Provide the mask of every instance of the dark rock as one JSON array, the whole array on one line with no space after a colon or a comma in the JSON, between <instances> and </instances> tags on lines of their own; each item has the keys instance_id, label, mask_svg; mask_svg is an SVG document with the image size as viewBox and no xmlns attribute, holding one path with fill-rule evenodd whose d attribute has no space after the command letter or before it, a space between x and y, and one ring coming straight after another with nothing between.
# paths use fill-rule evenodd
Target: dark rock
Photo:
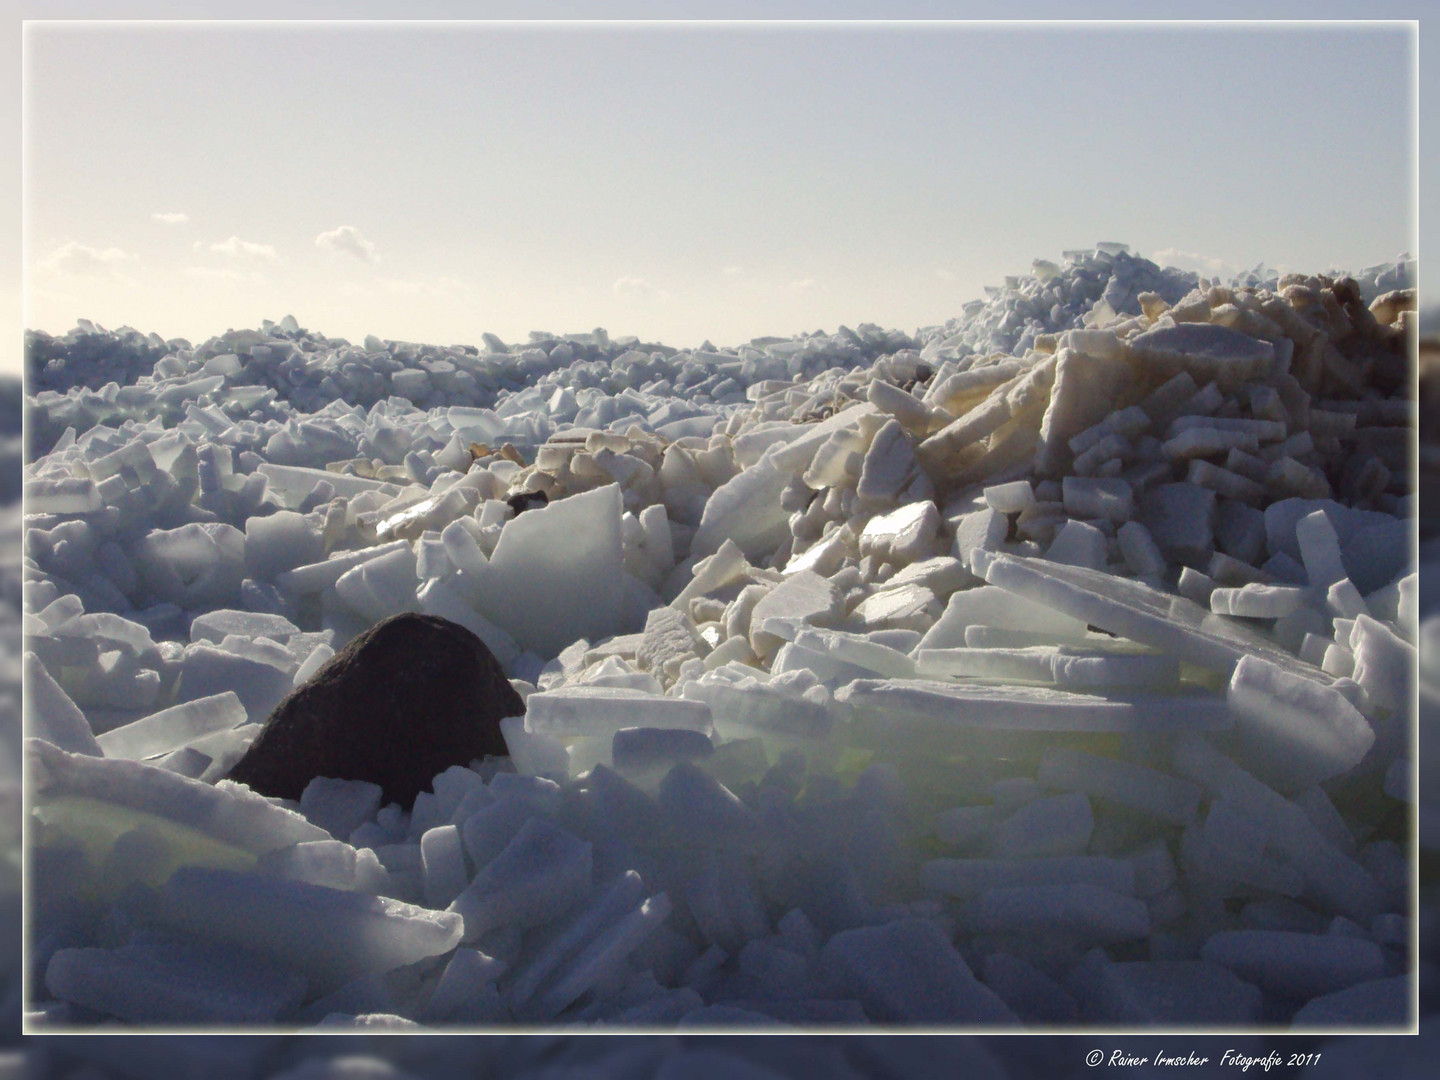
<instances>
[{"instance_id":1,"label":"dark rock","mask_svg":"<svg viewBox=\"0 0 1440 1080\"><path fill-rule=\"evenodd\" d=\"M516 516L529 509L546 507L549 500L547 494L543 491L526 491L510 496L506 501Z\"/></svg>"},{"instance_id":2,"label":"dark rock","mask_svg":"<svg viewBox=\"0 0 1440 1080\"><path fill-rule=\"evenodd\" d=\"M469 630L440 617L406 613L387 618L356 638L275 708L259 737L227 777L264 794L298 800L306 785L316 777L364 780L381 786L384 800L410 807L419 791L429 789L434 776L452 765L466 765L473 759L509 753L498 726L501 719L524 714L524 704L483 642Z\"/></svg>"}]
</instances>

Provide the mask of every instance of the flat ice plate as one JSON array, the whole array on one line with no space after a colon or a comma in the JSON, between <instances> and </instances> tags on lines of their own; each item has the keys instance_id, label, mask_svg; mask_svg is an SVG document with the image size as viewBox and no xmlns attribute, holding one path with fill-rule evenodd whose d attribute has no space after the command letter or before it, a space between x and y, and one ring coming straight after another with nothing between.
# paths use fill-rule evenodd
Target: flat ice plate
<instances>
[{"instance_id":1,"label":"flat ice plate","mask_svg":"<svg viewBox=\"0 0 1440 1080\"><path fill-rule=\"evenodd\" d=\"M1172 695L1147 694L1097 695L1076 693L1034 686L965 684L904 679L890 680L857 679L838 691L835 699L848 703L862 716L919 722L946 727L1013 732L1170 733L1227 729L1232 722L1223 696L1199 693Z\"/></svg>"},{"instance_id":2,"label":"flat ice plate","mask_svg":"<svg viewBox=\"0 0 1440 1080\"><path fill-rule=\"evenodd\" d=\"M1117 635L1147 645L1163 653L1228 676L1245 655L1256 655L1287 671L1330 685L1334 681L1319 669L1298 660L1287 651L1228 619L1214 614L1186 598L1165 593L1138 582L1091 569L1020 556L992 554L983 570L986 582Z\"/></svg>"}]
</instances>

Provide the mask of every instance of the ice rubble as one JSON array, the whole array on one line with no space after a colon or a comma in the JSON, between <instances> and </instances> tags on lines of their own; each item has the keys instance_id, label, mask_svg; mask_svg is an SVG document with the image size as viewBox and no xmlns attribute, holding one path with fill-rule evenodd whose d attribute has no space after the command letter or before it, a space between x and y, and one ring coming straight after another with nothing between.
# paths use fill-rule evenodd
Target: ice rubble
<instances>
[{"instance_id":1,"label":"ice rubble","mask_svg":"<svg viewBox=\"0 0 1440 1080\"><path fill-rule=\"evenodd\" d=\"M24 546L36 842L30 991L33 1023L492 1024L1282 1024L1316 1018L1404 1024L1389 986L1408 977L1408 866L1403 847L1417 603L1407 438L1416 418L1403 363L1409 263L1356 275L1206 283L1103 245L1011 282L953 322L908 336L874 328L681 351L591 333L474 349L328 340L288 320L203 343L146 341L154 366L114 360L127 381L66 388L78 357L142 355L139 338L88 327L34 347L49 374L33 383ZM223 779L281 696L360 631L400 609L438 614L471 628L505 665L528 708L503 726L512 757L447 769L407 814L358 782L318 778L297 805L262 799ZM511 496L543 492L549 505L516 515Z\"/></svg>"}]
</instances>

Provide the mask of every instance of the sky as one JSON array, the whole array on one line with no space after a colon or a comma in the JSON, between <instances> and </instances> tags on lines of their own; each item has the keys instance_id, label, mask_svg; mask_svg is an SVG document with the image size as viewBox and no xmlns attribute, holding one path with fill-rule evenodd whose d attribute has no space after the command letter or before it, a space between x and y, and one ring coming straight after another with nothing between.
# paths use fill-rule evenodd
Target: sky
<instances>
[{"instance_id":1,"label":"sky","mask_svg":"<svg viewBox=\"0 0 1440 1080\"><path fill-rule=\"evenodd\" d=\"M872 322L908 330L950 319L985 287L1066 250L1115 239L1160 262L1220 275L1262 262L1286 270L1358 269L1414 250L1414 39L1408 27L785 25L98 24L45 22L25 31L23 325L63 334L80 317L193 340L289 314L328 335L474 344L486 330L512 342L532 331L607 330L684 347ZM924 5L799 5L771 10L798 16L936 15ZM60 14L223 15L222 5L93 4ZM553 15L654 14L654 5L551 5ZM1257 14L1357 15L1353 5L1308 5L1263 4ZM382 5L288 4L287 11L321 17L383 11ZM1378 17L1414 17L1404 4L1369 6ZM668 9L750 16L740 5ZM0 370L19 370L18 333L13 352L0 352ZM20 272L0 292L18 307Z\"/></svg>"}]
</instances>

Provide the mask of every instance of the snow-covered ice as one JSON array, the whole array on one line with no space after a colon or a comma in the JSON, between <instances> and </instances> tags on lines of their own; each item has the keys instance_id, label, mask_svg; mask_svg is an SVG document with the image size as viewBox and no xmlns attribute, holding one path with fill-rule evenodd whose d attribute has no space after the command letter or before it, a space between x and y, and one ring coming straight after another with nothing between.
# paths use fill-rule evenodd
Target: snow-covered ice
<instances>
[{"instance_id":1,"label":"snow-covered ice","mask_svg":"<svg viewBox=\"0 0 1440 1080\"><path fill-rule=\"evenodd\" d=\"M32 823L30 1023L41 1027L207 1023L396 1030L417 1026L794 1025L1406 1026L1412 928L1402 816L1414 805L1413 684L1423 592L1415 575L1407 448L1416 409L1390 371L1413 321L1402 293L1414 264L1376 266L1352 278L1256 274L1227 283L1166 269L1110 243L1037 265L947 323L907 334L871 326L684 350L596 332L454 347L325 338L288 320L194 344L84 327L31 345L50 358L30 388L21 612ZM407 808L352 777L316 777L293 804L224 780L279 700L373 623L403 610L446 617L486 642L525 705L499 722L510 756L455 763Z\"/></svg>"}]
</instances>

